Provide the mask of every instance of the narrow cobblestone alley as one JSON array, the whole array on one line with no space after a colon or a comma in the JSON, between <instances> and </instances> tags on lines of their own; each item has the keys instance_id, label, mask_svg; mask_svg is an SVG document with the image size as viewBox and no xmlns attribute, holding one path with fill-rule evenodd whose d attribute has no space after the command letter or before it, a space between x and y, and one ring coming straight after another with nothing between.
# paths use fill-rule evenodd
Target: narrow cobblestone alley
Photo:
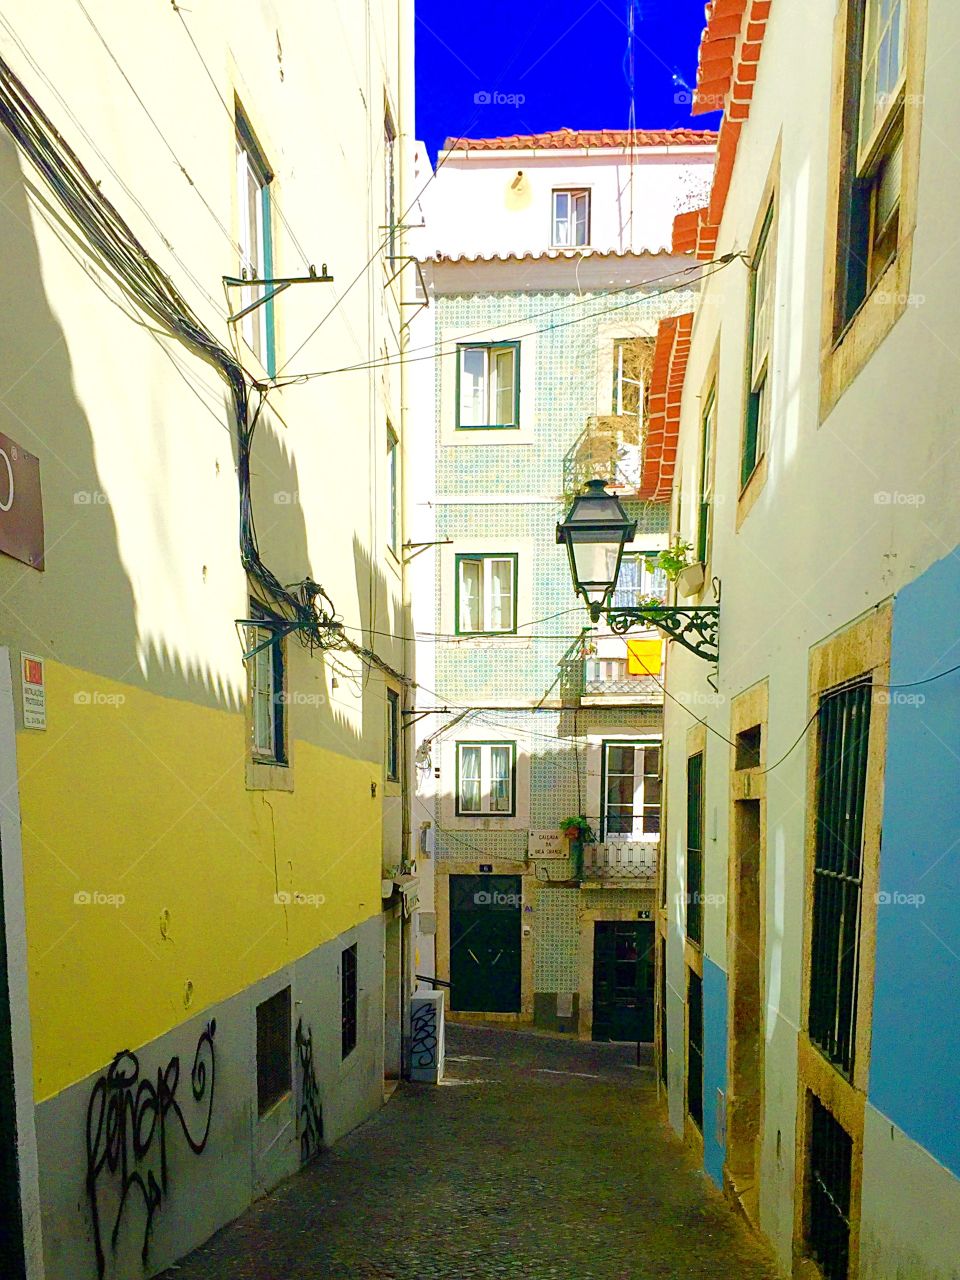
<instances>
[{"instance_id":1,"label":"narrow cobblestone alley","mask_svg":"<svg viewBox=\"0 0 960 1280\"><path fill-rule=\"evenodd\" d=\"M636 1066L632 1047L574 1042L511 1031L448 1026L447 1076L441 1088L404 1084L379 1113L168 1273L163 1280L465 1280L507 1277L542 1280L769 1280L776 1274L744 1227L669 1133L657 1106L651 1065Z\"/></svg>"}]
</instances>

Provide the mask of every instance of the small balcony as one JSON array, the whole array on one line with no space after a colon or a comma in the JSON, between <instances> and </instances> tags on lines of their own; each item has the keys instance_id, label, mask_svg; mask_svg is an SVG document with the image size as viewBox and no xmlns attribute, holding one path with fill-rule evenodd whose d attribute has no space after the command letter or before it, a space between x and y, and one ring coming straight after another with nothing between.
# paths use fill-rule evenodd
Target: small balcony
<instances>
[{"instance_id":1,"label":"small balcony","mask_svg":"<svg viewBox=\"0 0 960 1280\"><path fill-rule=\"evenodd\" d=\"M659 836L654 836L643 840L613 839L583 846L583 882L615 883L620 886L633 885L647 887L657 876Z\"/></svg>"}]
</instances>

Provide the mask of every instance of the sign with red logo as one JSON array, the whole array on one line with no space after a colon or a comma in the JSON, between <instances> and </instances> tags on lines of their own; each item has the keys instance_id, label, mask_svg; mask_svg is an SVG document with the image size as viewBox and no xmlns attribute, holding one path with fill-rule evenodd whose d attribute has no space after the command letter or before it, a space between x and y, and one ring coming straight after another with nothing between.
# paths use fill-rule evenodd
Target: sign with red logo
<instances>
[{"instance_id":1,"label":"sign with red logo","mask_svg":"<svg viewBox=\"0 0 960 1280\"><path fill-rule=\"evenodd\" d=\"M39 570L44 569L44 534L39 459L0 431L0 551Z\"/></svg>"},{"instance_id":2,"label":"sign with red logo","mask_svg":"<svg viewBox=\"0 0 960 1280\"><path fill-rule=\"evenodd\" d=\"M44 660L37 656L21 653L23 723L25 728L46 730L46 715L44 669Z\"/></svg>"}]
</instances>

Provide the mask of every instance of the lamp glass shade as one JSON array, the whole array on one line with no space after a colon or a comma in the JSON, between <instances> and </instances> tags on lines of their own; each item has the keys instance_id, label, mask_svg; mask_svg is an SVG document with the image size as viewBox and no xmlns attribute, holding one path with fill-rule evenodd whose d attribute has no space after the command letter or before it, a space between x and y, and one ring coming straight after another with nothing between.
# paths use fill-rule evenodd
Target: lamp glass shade
<instances>
[{"instance_id":1,"label":"lamp glass shade","mask_svg":"<svg viewBox=\"0 0 960 1280\"><path fill-rule=\"evenodd\" d=\"M592 608L603 607L616 586L624 545L633 540L637 522L629 520L618 499L606 493L603 481L595 480L587 483L584 492L576 497L563 523L557 526L557 540L567 546L575 589Z\"/></svg>"}]
</instances>

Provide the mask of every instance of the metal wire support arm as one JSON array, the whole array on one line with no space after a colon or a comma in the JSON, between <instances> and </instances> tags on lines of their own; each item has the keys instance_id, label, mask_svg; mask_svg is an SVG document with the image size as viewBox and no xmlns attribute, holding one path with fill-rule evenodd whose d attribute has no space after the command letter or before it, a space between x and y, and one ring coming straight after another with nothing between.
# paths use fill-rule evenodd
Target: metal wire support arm
<instances>
[{"instance_id":1,"label":"metal wire support arm","mask_svg":"<svg viewBox=\"0 0 960 1280\"><path fill-rule=\"evenodd\" d=\"M605 615L607 623L616 634L622 634L643 624L655 627L699 657L713 663L718 662L718 642L719 606L690 606L651 605L632 608L611 609Z\"/></svg>"}]
</instances>

